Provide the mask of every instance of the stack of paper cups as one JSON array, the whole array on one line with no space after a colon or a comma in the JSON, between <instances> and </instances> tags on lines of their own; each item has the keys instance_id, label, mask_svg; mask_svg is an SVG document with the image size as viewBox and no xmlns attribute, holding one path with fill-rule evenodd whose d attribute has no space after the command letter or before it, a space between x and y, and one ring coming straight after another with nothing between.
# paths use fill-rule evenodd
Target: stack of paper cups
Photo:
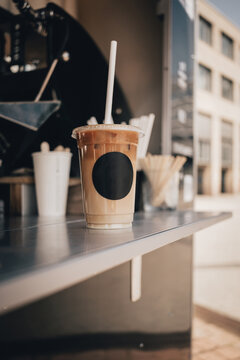
<instances>
[{"instance_id":1,"label":"stack of paper cups","mask_svg":"<svg viewBox=\"0 0 240 360\"><path fill-rule=\"evenodd\" d=\"M63 151L61 152L53 151L47 152L37 152L32 154L34 167L36 190L38 210L38 214L41 216L64 216L66 212L66 208L68 191L70 168L72 153Z\"/></svg>"}]
</instances>

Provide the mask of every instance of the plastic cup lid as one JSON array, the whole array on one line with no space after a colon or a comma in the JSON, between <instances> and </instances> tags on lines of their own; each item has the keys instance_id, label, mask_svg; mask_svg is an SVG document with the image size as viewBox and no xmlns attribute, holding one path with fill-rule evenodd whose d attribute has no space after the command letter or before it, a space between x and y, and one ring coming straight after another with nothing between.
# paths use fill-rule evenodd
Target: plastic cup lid
<instances>
[{"instance_id":1,"label":"plastic cup lid","mask_svg":"<svg viewBox=\"0 0 240 360\"><path fill-rule=\"evenodd\" d=\"M108 130L113 130L130 131L137 132L141 137L145 135L144 134L143 130L137 127L132 125L122 124L96 124L92 125L88 125L75 128L72 132L72 137L75 139L77 139L77 133L89 131Z\"/></svg>"}]
</instances>

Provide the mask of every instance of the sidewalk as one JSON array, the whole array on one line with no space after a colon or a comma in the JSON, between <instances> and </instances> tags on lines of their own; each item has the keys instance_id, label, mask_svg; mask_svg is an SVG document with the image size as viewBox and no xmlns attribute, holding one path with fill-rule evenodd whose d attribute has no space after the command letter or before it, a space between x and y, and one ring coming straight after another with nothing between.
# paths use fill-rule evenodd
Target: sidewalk
<instances>
[{"instance_id":1,"label":"sidewalk","mask_svg":"<svg viewBox=\"0 0 240 360\"><path fill-rule=\"evenodd\" d=\"M240 360L240 341L239 336L228 331L220 327L213 323L206 321L196 316L194 317L193 328L192 353L192 360Z\"/></svg>"},{"instance_id":2,"label":"sidewalk","mask_svg":"<svg viewBox=\"0 0 240 360\"><path fill-rule=\"evenodd\" d=\"M230 219L200 232L195 235L194 246L194 303L215 311L234 319L240 321L240 227L240 194L235 195L231 194L223 194L216 197L204 196L197 196L195 206L196 211L232 211L234 216Z\"/></svg>"}]
</instances>

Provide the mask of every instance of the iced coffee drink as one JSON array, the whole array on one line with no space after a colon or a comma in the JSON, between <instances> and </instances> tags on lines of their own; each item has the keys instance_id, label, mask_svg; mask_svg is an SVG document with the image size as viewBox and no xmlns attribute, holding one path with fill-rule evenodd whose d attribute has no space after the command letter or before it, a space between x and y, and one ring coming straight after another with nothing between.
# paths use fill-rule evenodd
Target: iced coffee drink
<instances>
[{"instance_id":1,"label":"iced coffee drink","mask_svg":"<svg viewBox=\"0 0 240 360\"><path fill-rule=\"evenodd\" d=\"M103 124L85 126L74 129L72 135L77 141L79 152L85 214L86 218L87 226L91 228L122 228L131 226L133 219L135 196L136 170L136 155L139 136L141 135L141 130L134 126L126 125Z\"/></svg>"}]
</instances>

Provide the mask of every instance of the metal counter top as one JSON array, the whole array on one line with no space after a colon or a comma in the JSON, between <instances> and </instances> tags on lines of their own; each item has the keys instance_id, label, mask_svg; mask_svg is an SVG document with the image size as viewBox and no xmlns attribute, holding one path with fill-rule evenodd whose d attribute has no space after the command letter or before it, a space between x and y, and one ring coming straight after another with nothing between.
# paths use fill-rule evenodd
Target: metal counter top
<instances>
[{"instance_id":1,"label":"metal counter top","mask_svg":"<svg viewBox=\"0 0 240 360\"><path fill-rule=\"evenodd\" d=\"M139 255L143 255L194 233L209 226L231 217L231 213L213 213L186 211L164 211L156 213L136 214L132 229L118 230L97 230L87 229L84 220L71 217L52 219L46 219L34 217L4 218L0 219L0 313L4 313L18 307L71 286L132 259Z\"/></svg>"}]
</instances>

